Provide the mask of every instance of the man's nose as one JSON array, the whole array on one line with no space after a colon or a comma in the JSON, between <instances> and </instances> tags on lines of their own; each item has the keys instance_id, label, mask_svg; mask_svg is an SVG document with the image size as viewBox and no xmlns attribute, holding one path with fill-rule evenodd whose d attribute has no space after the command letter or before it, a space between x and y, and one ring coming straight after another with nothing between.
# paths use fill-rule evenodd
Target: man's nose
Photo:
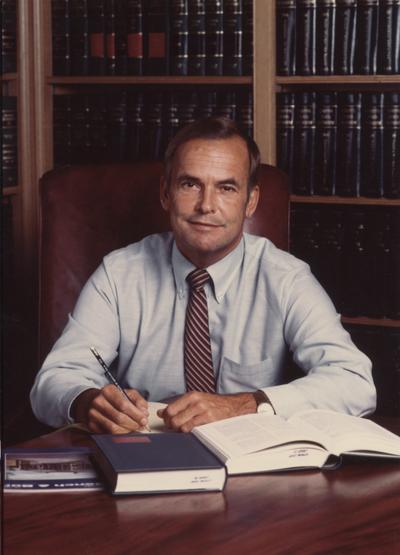
<instances>
[{"instance_id":1,"label":"man's nose","mask_svg":"<svg viewBox=\"0 0 400 555\"><path fill-rule=\"evenodd\" d=\"M210 187L205 187L201 190L198 204L198 208L202 213L206 213L215 212L216 208L216 201L217 203L216 193L214 189Z\"/></svg>"}]
</instances>

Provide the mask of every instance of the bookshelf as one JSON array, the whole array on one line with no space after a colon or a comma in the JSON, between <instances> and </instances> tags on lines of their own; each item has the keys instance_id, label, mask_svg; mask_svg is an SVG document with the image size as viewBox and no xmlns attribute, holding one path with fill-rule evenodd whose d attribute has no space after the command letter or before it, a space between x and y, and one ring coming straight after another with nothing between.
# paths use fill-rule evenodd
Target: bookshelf
<instances>
[{"instance_id":1,"label":"bookshelf","mask_svg":"<svg viewBox=\"0 0 400 555\"><path fill-rule=\"evenodd\" d=\"M273 1L269 3L268 21L263 22L267 27L270 44L269 48L270 54L264 61L269 67L263 69L264 79L270 79L272 83L269 87L269 92L273 98L279 93L315 92L342 91L373 92L398 91L400 84L400 74L348 75L278 75L276 64L277 55L276 46L276 30L275 23L277 16L277 2ZM357 209L364 207L386 207L391 208L400 206L400 199L341 196L290 194L290 200L291 212L298 206L330 206L334 209L344 206L351 210L351 206ZM355 317L343 316L342 321L346 324L364 326L400 328L400 320L387 318L370 318L365 316ZM265 127L267 135L265 141L270 144L267 161L273 164L277 164L277 129L275 125ZM276 123L277 112L276 101L271 97L268 101L270 108L270 119ZM295 9L299 8L299 3L295 3ZM285 3L284 11L290 3Z\"/></svg>"},{"instance_id":2,"label":"bookshelf","mask_svg":"<svg viewBox=\"0 0 400 555\"><path fill-rule=\"evenodd\" d=\"M22 189L22 185L5 191L7 195L20 195L23 202L24 225L22 235L25 239L27 256L34 259L37 239L38 181L41 175L53 167L53 140L52 115L53 99L55 95L66 94L88 87L92 88L145 85L213 85L217 86L238 85L252 87L254 98L254 136L260 148L263 162L276 165L276 94L283 91L320 90L330 89L351 90L355 87L359 90L390 90L400 86L400 75L373 75L279 76L276 71L276 5L276 1L253 0L254 49L253 76L56 76L52 75L51 0L42 0L38 2L22 2L19 25L24 29L24 38L21 47L28 55L20 57L25 65L24 74L34 92L35 126L31 126L33 117L28 118L31 128L29 132L34 134L32 143L35 147L34 159L28 165L23 161L22 172L29 172L33 178L29 180L29 186ZM311 204L358 206L400 206L400 199L324 196L302 196L291 194L290 201L292 206ZM18 87L18 75L11 74L2 76L2 86ZM34 46L31 54L26 50L29 40ZM385 319L377 319L376 325L387 325ZM27 92L28 87L19 87ZM365 324L365 317L359 320ZM394 325L400 326L400 321Z\"/></svg>"},{"instance_id":3,"label":"bookshelf","mask_svg":"<svg viewBox=\"0 0 400 555\"><path fill-rule=\"evenodd\" d=\"M17 184L4 190L4 196L11 199L15 213L14 221L16 262L15 274L19 280L16 286L18 309L29 331L26 336L34 339L37 331L38 295L38 241L39 179L47 171L53 169L53 101L56 96L92 89L144 86L186 86L209 85L217 87L240 86L252 88L254 104L253 108L254 136L260 148L262 162L275 165L277 161L276 120L276 96L278 92L311 90L348 90L383 91L399 89L400 75L302 76L283 77L276 73L276 2L272 0L254 0L253 5L253 76L53 76L52 68L51 0L20 0L18 4L18 72L1 75L0 82L3 94L16 95L18 99L18 130L19 180ZM400 206L400 199L376 199L357 197L339 197L290 195L291 207L309 204L358 206ZM400 329L400 321L386 318L343 317L344 323L366 328L370 326L391 329ZM34 363L26 380L29 387L29 380L37 370L35 362L35 346L25 349Z\"/></svg>"}]
</instances>

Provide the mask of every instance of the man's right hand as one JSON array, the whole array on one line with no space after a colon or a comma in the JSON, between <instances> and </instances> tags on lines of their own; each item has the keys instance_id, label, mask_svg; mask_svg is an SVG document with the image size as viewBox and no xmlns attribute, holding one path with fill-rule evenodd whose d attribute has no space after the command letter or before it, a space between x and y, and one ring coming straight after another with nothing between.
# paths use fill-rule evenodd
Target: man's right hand
<instances>
[{"instance_id":1,"label":"man's right hand","mask_svg":"<svg viewBox=\"0 0 400 555\"><path fill-rule=\"evenodd\" d=\"M71 414L75 421L85 424L93 433L109 433L118 434L138 431L147 425L148 421L148 416L147 401L141 396L139 392L133 389L129 389L125 390L132 402L129 402L126 398L114 385L110 384L102 388L101 390L92 388L84 391L74 400L71 409Z\"/></svg>"}]
</instances>

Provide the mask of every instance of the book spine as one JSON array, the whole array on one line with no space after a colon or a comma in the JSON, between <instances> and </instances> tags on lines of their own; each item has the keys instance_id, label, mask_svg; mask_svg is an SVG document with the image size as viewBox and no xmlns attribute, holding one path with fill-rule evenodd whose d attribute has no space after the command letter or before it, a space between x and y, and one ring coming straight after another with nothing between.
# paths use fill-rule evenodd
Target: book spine
<instances>
[{"instance_id":1,"label":"book spine","mask_svg":"<svg viewBox=\"0 0 400 555\"><path fill-rule=\"evenodd\" d=\"M293 171L294 136L295 114L295 97L294 93L287 93L282 92L277 95L277 162L278 167L288 174L292 179Z\"/></svg>"},{"instance_id":2,"label":"book spine","mask_svg":"<svg viewBox=\"0 0 400 555\"><path fill-rule=\"evenodd\" d=\"M96 94L94 95L90 95L89 100L90 107L89 111L90 115L89 126L89 137L91 156L90 160L94 163L99 163L99 162L107 159L109 152L107 131L107 107L106 96L102 94Z\"/></svg>"},{"instance_id":3,"label":"book spine","mask_svg":"<svg viewBox=\"0 0 400 555\"><path fill-rule=\"evenodd\" d=\"M243 75L253 75L253 45L254 47L253 38L253 0L243 0L243 10L242 23L243 29L242 56L243 54L242 71Z\"/></svg>"},{"instance_id":4,"label":"book spine","mask_svg":"<svg viewBox=\"0 0 400 555\"><path fill-rule=\"evenodd\" d=\"M296 146L293 159L293 172L292 189L293 193L301 195L312 195L314 191L315 150L316 114L315 93L306 92L304 93L295 93L295 136L294 143Z\"/></svg>"},{"instance_id":5,"label":"book spine","mask_svg":"<svg viewBox=\"0 0 400 555\"><path fill-rule=\"evenodd\" d=\"M1 74L8 73L13 73L17 71L17 2L14 0L2 0L1 7L1 16L0 20L1 36Z\"/></svg>"},{"instance_id":6,"label":"book spine","mask_svg":"<svg viewBox=\"0 0 400 555\"><path fill-rule=\"evenodd\" d=\"M69 165L72 163L72 118L71 95L55 95L53 99L53 155L55 167Z\"/></svg>"},{"instance_id":7,"label":"book spine","mask_svg":"<svg viewBox=\"0 0 400 555\"><path fill-rule=\"evenodd\" d=\"M291 212L291 229L290 250L295 256L308 263L313 273L317 276L318 272L319 246L320 228L322 219L321 207L294 205L294 209Z\"/></svg>"},{"instance_id":8,"label":"book spine","mask_svg":"<svg viewBox=\"0 0 400 555\"><path fill-rule=\"evenodd\" d=\"M169 74L169 47L169 3L162 0L148 0L143 4L144 12L144 73L147 75L162 75Z\"/></svg>"},{"instance_id":9,"label":"book spine","mask_svg":"<svg viewBox=\"0 0 400 555\"><path fill-rule=\"evenodd\" d=\"M367 246L369 262L369 271L366 277L366 281L365 285L368 299L368 303L364 308L364 314L370 317L379 318L387 315L387 291L390 290L390 283L393 278L391 274L391 267L390 222L388 218L388 211L378 209L373 210L369 215L367 222L367 229L368 241Z\"/></svg>"},{"instance_id":10,"label":"book spine","mask_svg":"<svg viewBox=\"0 0 400 555\"><path fill-rule=\"evenodd\" d=\"M90 75L104 75L106 72L106 57L105 50L106 46L105 35L105 4L104 0L89 0L88 8L89 10L89 71Z\"/></svg>"},{"instance_id":11,"label":"book spine","mask_svg":"<svg viewBox=\"0 0 400 555\"><path fill-rule=\"evenodd\" d=\"M345 213L343 209L334 209L331 207L325 207L321 212L321 222L319 230L318 243L318 253L317 276L321 284L329 294L335 306L337 311L341 311L344 306L343 298L344 294L344 289L343 268L344 228L344 219Z\"/></svg>"},{"instance_id":12,"label":"book spine","mask_svg":"<svg viewBox=\"0 0 400 555\"><path fill-rule=\"evenodd\" d=\"M335 47L335 73L342 75L354 74L354 62L356 38L357 4L357 0L337 0L336 11L336 24Z\"/></svg>"},{"instance_id":13,"label":"book spine","mask_svg":"<svg viewBox=\"0 0 400 555\"><path fill-rule=\"evenodd\" d=\"M375 365L377 374L379 368L379 377L374 376L374 380L377 385L378 396L377 405L377 410L379 414L398 417L399 412L398 408L400 405L400 332L399 328L387 328L380 331L382 338L383 347L380 352L381 358Z\"/></svg>"},{"instance_id":14,"label":"book spine","mask_svg":"<svg viewBox=\"0 0 400 555\"><path fill-rule=\"evenodd\" d=\"M194 122L197 118L199 102L199 96L197 92L190 89L188 92L184 94L180 97L179 110L179 126L182 127L189 124Z\"/></svg>"},{"instance_id":15,"label":"book spine","mask_svg":"<svg viewBox=\"0 0 400 555\"><path fill-rule=\"evenodd\" d=\"M400 93L385 93L384 100L384 160L383 164L384 170L384 196L388 198L400 198Z\"/></svg>"},{"instance_id":16,"label":"book spine","mask_svg":"<svg viewBox=\"0 0 400 555\"><path fill-rule=\"evenodd\" d=\"M89 25L88 4L87 0L70 0L70 28L71 32L70 37L71 63L71 75L89 75Z\"/></svg>"},{"instance_id":17,"label":"book spine","mask_svg":"<svg viewBox=\"0 0 400 555\"><path fill-rule=\"evenodd\" d=\"M116 6L117 0L105 0L105 46L106 68L106 73L109 75L116 75Z\"/></svg>"},{"instance_id":18,"label":"book spine","mask_svg":"<svg viewBox=\"0 0 400 555\"><path fill-rule=\"evenodd\" d=\"M295 0L277 0L276 9L276 46L277 58L276 62L278 75L287 76L295 75L296 49L296 4Z\"/></svg>"},{"instance_id":19,"label":"book spine","mask_svg":"<svg viewBox=\"0 0 400 555\"><path fill-rule=\"evenodd\" d=\"M188 75L188 20L189 16L188 7L188 0L171 0L170 9L171 18L170 23L170 70L173 75Z\"/></svg>"},{"instance_id":20,"label":"book spine","mask_svg":"<svg viewBox=\"0 0 400 555\"><path fill-rule=\"evenodd\" d=\"M205 75L206 63L206 23L205 0L189 0L188 40L188 75Z\"/></svg>"},{"instance_id":21,"label":"book spine","mask_svg":"<svg viewBox=\"0 0 400 555\"><path fill-rule=\"evenodd\" d=\"M125 160L125 152L127 141L127 95L126 91L119 93L115 93L107 96L107 150L111 161L116 162L121 162Z\"/></svg>"},{"instance_id":22,"label":"book spine","mask_svg":"<svg viewBox=\"0 0 400 555\"><path fill-rule=\"evenodd\" d=\"M335 195L336 155L337 133L337 97L336 93L321 93L317 95L316 114L316 159L315 182L314 193L321 195Z\"/></svg>"},{"instance_id":23,"label":"book spine","mask_svg":"<svg viewBox=\"0 0 400 555\"><path fill-rule=\"evenodd\" d=\"M358 196L360 187L360 167L361 145L361 93L339 93L338 98L338 121L337 144L336 185L336 194L342 196Z\"/></svg>"},{"instance_id":24,"label":"book spine","mask_svg":"<svg viewBox=\"0 0 400 555\"><path fill-rule=\"evenodd\" d=\"M91 117L90 110L90 98L88 94L82 95L78 94L74 94L71 98L71 164L85 164L92 161L92 157L90 137L90 121Z\"/></svg>"},{"instance_id":25,"label":"book spine","mask_svg":"<svg viewBox=\"0 0 400 555\"><path fill-rule=\"evenodd\" d=\"M162 92L154 91L148 97L148 102L145 103L145 129L146 131L144 139L145 144L144 155L145 158L151 160L158 160L162 158L164 154L162 149L164 144L163 138L164 122L164 96Z\"/></svg>"},{"instance_id":26,"label":"book spine","mask_svg":"<svg viewBox=\"0 0 400 555\"><path fill-rule=\"evenodd\" d=\"M127 0L127 73L130 75L142 75L144 70L144 17L143 4L142 0ZM158 35L156 31L151 36L151 41L146 41L147 56L150 49L155 58L149 58L147 70L150 72L157 69L160 61L155 54L160 54L161 61L165 56L165 37L163 29ZM159 46L161 51L157 51L157 36L160 40ZM160 23L156 21L154 23L156 26Z\"/></svg>"},{"instance_id":27,"label":"book spine","mask_svg":"<svg viewBox=\"0 0 400 555\"><path fill-rule=\"evenodd\" d=\"M364 196L377 198L383 196L383 140L384 136L383 127L383 93L364 93L363 98L362 123L361 170L360 194Z\"/></svg>"},{"instance_id":28,"label":"book spine","mask_svg":"<svg viewBox=\"0 0 400 555\"><path fill-rule=\"evenodd\" d=\"M297 20L296 43L296 73L300 75L314 75L316 71L316 0L298 0L297 5Z\"/></svg>"},{"instance_id":29,"label":"book spine","mask_svg":"<svg viewBox=\"0 0 400 555\"><path fill-rule=\"evenodd\" d=\"M4 187L16 186L18 183L18 155L17 112L17 98L14 96L2 96L1 113L2 132L1 151L1 163L2 175L1 186Z\"/></svg>"},{"instance_id":30,"label":"book spine","mask_svg":"<svg viewBox=\"0 0 400 555\"><path fill-rule=\"evenodd\" d=\"M236 102L236 92L231 90L219 90L217 97L217 109L216 114L218 117L222 117L233 120L236 120L237 103Z\"/></svg>"},{"instance_id":31,"label":"book spine","mask_svg":"<svg viewBox=\"0 0 400 555\"><path fill-rule=\"evenodd\" d=\"M336 0L317 0L316 11L316 73L322 75L332 75L334 71L335 31L336 17Z\"/></svg>"},{"instance_id":32,"label":"book spine","mask_svg":"<svg viewBox=\"0 0 400 555\"><path fill-rule=\"evenodd\" d=\"M379 9L379 0L365 0L358 3L357 26L356 69L356 73L363 74L376 74L377 66L378 33Z\"/></svg>"},{"instance_id":33,"label":"book spine","mask_svg":"<svg viewBox=\"0 0 400 555\"><path fill-rule=\"evenodd\" d=\"M224 9L224 35L223 44L224 56L223 67L224 75L242 75L243 71L243 47L242 43L243 33L243 7L242 0L224 0L223 11Z\"/></svg>"},{"instance_id":34,"label":"book spine","mask_svg":"<svg viewBox=\"0 0 400 555\"><path fill-rule=\"evenodd\" d=\"M164 111L165 115L165 120L163 138L163 149L164 153L169 142L175 135L179 128L179 95L174 91L168 91L165 101L165 107Z\"/></svg>"},{"instance_id":35,"label":"book spine","mask_svg":"<svg viewBox=\"0 0 400 555\"><path fill-rule=\"evenodd\" d=\"M217 94L215 89L207 89L200 92L199 104L197 114L198 118L209 117L213 116L216 112L217 100Z\"/></svg>"},{"instance_id":36,"label":"book spine","mask_svg":"<svg viewBox=\"0 0 400 555\"><path fill-rule=\"evenodd\" d=\"M126 75L127 73L128 26L128 15L127 0L116 0L115 5L115 75Z\"/></svg>"},{"instance_id":37,"label":"book spine","mask_svg":"<svg viewBox=\"0 0 400 555\"><path fill-rule=\"evenodd\" d=\"M349 316L363 316L365 312L365 308L368 304L368 299L366 283L366 278L369 274L369 258L367 244L368 240L367 233L367 225L365 209L354 209L348 212L345 227L345 245L343 262L342 266L344 273L344 282L346 286L344 290L344 300L343 313Z\"/></svg>"},{"instance_id":38,"label":"book spine","mask_svg":"<svg viewBox=\"0 0 400 555\"><path fill-rule=\"evenodd\" d=\"M223 75L223 42L224 38L223 33L223 0L207 0L205 5L206 7L206 75Z\"/></svg>"},{"instance_id":39,"label":"book spine","mask_svg":"<svg viewBox=\"0 0 400 555\"><path fill-rule=\"evenodd\" d=\"M239 126L244 132L248 137L253 137L253 94L252 90L245 89L238 92L237 97L237 102L236 119Z\"/></svg>"},{"instance_id":40,"label":"book spine","mask_svg":"<svg viewBox=\"0 0 400 555\"><path fill-rule=\"evenodd\" d=\"M69 0L52 0L51 9L52 7L52 50L53 62L52 75L70 75L71 71L70 58L70 23Z\"/></svg>"},{"instance_id":41,"label":"book spine","mask_svg":"<svg viewBox=\"0 0 400 555\"><path fill-rule=\"evenodd\" d=\"M144 151L143 147L144 143L143 139L144 135L144 96L143 91L129 92L127 102L127 119L128 123L127 136L127 159L131 161L136 161L144 158Z\"/></svg>"},{"instance_id":42,"label":"book spine","mask_svg":"<svg viewBox=\"0 0 400 555\"><path fill-rule=\"evenodd\" d=\"M396 74L400 73L400 0L380 0L379 17L379 50L378 61L379 67L378 72L384 74Z\"/></svg>"},{"instance_id":43,"label":"book spine","mask_svg":"<svg viewBox=\"0 0 400 555\"><path fill-rule=\"evenodd\" d=\"M400 211L397 207L390 210L390 249L391 253L390 274L390 287L388 291L387 314L388 318L399 319L400 317Z\"/></svg>"}]
</instances>

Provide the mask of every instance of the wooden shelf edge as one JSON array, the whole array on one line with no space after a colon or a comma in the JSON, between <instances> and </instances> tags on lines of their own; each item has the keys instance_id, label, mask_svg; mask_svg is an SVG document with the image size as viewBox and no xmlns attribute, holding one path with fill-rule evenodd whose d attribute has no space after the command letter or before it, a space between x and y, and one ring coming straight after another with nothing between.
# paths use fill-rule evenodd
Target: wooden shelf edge
<instances>
[{"instance_id":1,"label":"wooden shelf edge","mask_svg":"<svg viewBox=\"0 0 400 555\"><path fill-rule=\"evenodd\" d=\"M163 76L66 76L68 77L49 76L46 80L49 85L80 85L100 84L119 85L123 84L127 85L132 84L162 84L166 85L171 84L193 84L216 85L252 85L253 81L252 76L172 76L167 75Z\"/></svg>"},{"instance_id":2,"label":"wooden shelf edge","mask_svg":"<svg viewBox=\"0 0 400 555\"><path fill-rule=\"evenodd\" d=\"M347 324L351 324L367 326L391 327L400 328L400 320L396 320L387 318L377 318L359 317L355 317L341 316L342 323Z\"/></svg>"},{"instance_id":3,"label":"wooden shelf edge","mask_svg":"<svg viewBox=\"0 0 400 555\"><path fill-rule=\"evenodd\" d=\"M306 196L290 194L290 202L296 203L313 204L335 204L358 205L388 206L400 206L400 199L377 198L361 197L351 197L329 196L322 196L320 195Z\"/></svg>"},{"instance_id":4,"label":"wooden shelf edge","mask_svg":"<svg viewBox=\"0 0 400 555\"><path fill-rule=\"evenodd\" d=\"M3 196L9 196L16 195L20 193L20 187L18 186L14 186L10 187L6 187L2 189L2 192Z\"/></svg>"},{"instance_id":5,"label":"wooden shelf edge","mask_svg":"<svg viewBox=\"0 0 400 555\"><path fill-rule=\"evenodd\" d=\"M351 85L358 84L362 85L377 84L381 85L382 84L400 84L400 75L391 75L340 75L320 76L322 75L314 76L276 76L276 85L299 85L310 84L314 85L316 84L320 85L333 84L347 84Z\"/></svg>"},{"instance_id":6,"label":"wooden shelf edge","mask_svg":"<svg viewBox=\"0 0 400 555\"><path fill-rule=\"evenodd\" d=\"M16 73L7 73L0 75L0 82L5 82L16 81L18 78L18 74Z\"/></svg>"}]
</instances>

